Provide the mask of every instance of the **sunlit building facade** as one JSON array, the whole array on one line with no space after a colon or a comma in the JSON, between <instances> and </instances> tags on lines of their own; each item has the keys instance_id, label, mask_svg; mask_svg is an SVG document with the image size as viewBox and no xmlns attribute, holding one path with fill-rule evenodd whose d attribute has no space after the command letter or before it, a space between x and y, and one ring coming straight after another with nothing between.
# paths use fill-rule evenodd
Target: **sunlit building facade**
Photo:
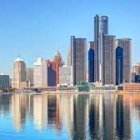
<instances>
[{"instance_id":1,"label":"sunlit building facade","mask_svg":"<svg viewBox=\"0 0 140 140\"><path fill-rule=\"evenodd\" d=\"M139 83L140 83L140 63L137 63L137 64L133 66L131 74L131 78L132 82Z\"/></svg>"},{"instance_id":2,"label":"sunlit building facade","mask_svg":"<svg viewBox=\"0 0 140 140\"><path fill-rule=\"evenodd\" d=\"M102 16L96 15L94 18L94 34L95 50L95 71L94 75L95 79L95 82L97 82L101 83L102 86L103 83L103 47L104 49L103 43L103 39L104 35L107 35L108 33L108 17L106 16Z\"/></svg>"},{"instance_id":3,"label":"sunlit building facade","mask_svg":"<svg viewBox=\"0 0 140 140\"><path fill-rule=\"evenodd\" d=\"M34 63L34 68L33 79L34 87L37 88L43 88L47 87L47 65L43 58L37 58L37 59Z\"/></svg>"},{"instance_id":4,"label":"sunlit building facade","mask_svg":"<svg viewBox=\"0 0 140 140\"><path fill-rule=\"evenodd\" d=\"M18 58L14 61L13 66L13 73L12 84L12 88L18 89L22 89L23 87L22 88L23 83L26 83L26 65L24 61L20 58Z\"/></svg>"}]
</instances>

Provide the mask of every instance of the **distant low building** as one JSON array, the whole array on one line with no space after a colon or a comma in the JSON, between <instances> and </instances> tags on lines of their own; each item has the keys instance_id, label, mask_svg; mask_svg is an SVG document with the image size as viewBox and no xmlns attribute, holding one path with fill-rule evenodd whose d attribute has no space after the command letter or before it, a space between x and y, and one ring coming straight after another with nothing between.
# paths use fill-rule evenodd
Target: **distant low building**
<instances>
[{"instance_id":1,"label":"distant low building","mask_svg":"<svg viewBox=\"0 0 140 140\"><path fill-rule=\"evenodd\" d=\"M133 66L131 76L132 82L136 83L140 83L140 63L137 63L137 64Z\"/></svg>"},{"instance_id":2,"label":"distant low building","mask_svg":"<svg viewBox=\"0 0 140 140\"><path fill-rule=\"evenodd\" d=\"M5 75L1 74L0 77L0 87L1 89L5 89L10 88L10 82L9 75Z\"/></svg>"},{"instance_id":3,"label":"distant low building","mask_svg":"<svg viewBox=\"0 0 140 140\"><path fill-rule=\"evenodd\" d=\"M140 91L140 83L127 83L123 84L123 90L126 91Z\"/></svg>"}]
</instances>

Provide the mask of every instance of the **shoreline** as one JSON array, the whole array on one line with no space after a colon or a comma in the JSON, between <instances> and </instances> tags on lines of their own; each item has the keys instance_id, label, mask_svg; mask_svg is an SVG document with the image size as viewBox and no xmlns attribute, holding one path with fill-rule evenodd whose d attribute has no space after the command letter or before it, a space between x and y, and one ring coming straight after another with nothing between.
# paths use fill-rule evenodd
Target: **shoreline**
<instances>
[{"instance_id":1,"label":"shoreline","mask_svg":"<svg viewBox=\"0 0 140 140\"><path fill-rule=\"evenodd\" d=\"M9 95L12 94L20 94L25 95L23 94L28 95L99 95L97 94L103 95L107 95L105 94L109 95L107 94L114 95L124 95L129 94L130 96L130 94L134 95L132 94L136 94L140 95L140 91L96 91L92 92L94 91L89 92L85 92L71 91L72 92L65 91L61 92L63 91L43 91L41 92L1 92L0 95L5 94Z\"/></svg>"}]
</instances>

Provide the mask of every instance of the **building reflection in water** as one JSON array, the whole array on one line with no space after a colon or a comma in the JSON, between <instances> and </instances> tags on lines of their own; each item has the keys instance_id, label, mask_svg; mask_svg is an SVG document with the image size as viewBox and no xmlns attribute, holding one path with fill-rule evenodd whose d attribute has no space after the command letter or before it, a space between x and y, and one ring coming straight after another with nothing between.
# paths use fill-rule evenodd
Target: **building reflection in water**
<instances>
[{"instance_id":1,"label":"building reflection in water","mask_svg":"<svg viewBox=\"0 0 140 140\"><path fill-rule=\"evenodd\" d=\"M19 130L23 128L25 123L26 117L26 97L25 95L15 94L11 96L11 110L13 121L14 124L16 129Z\"/></svg>"},{"instance_id":2,"label":"building reflection in water","mask_svg":"<svg viewBox=\"0 0 140 140\"><path fill-rule=\"evenodd\" d=\"M73 132L71 136L72 139L75 140L80 139L80 140L84 139L82 140L86 139L87 127L86 129L87 115L87 107L88 99L88 95L82 95L84 96L77 95L74 100L73 111L74 109L73 119L74 117L73 122Z\"/></svg>"},{"instance_id":3,"label":"building reflection in water","mask_svg":"<svg viewBox=\"0 0 140 140\"><path fill-rule=\"evenodd\" d=\"M10 101L11 95L3 94L1 94L0 97L0 116L4 116L9 113L10 107Z\"/></svg>"},{"instance_id":4,"label":"building reflection in water","mask_svg":"<svg viewBox=\"0 0 140 140\"><path fill-rule=\"evenodd\" d=\"M70 139L74 140L81 139L79 140L90 139L110 140L115 139L119 140L128 139L132 139L131 114L136 114L140 122L140 96L120 95L101 94L87 95L58 95L60 94L54 95L32 95L14 94L9 96L5 95L0 95L0 113L1 117L3 113L5 116L7 113L11 114L14 126L15 126L16 130L26 129L25 125L27 121L31 121L34 127L38 130L42 130L52 128L56 130L56 132L61 132L62 129L66 131Z\"/></svg>"},{"instance_id":5,"label":"building reflection in water","mask_svg":"<svg viewBox=\"0 0 140 140\"><path fill-rule=\"evenodd\" d=\"M129 98L126 97L128 96L126 96L121 95L117 97L116 104L116 117L117 115L116 120L116 134L119 139L131 139L131 123L130 120L131 122L130 114L131 116L130 107L130 102Z\"/></svg>"},{"instance_id":6,"label":"building reflection in water","mask_svg":"<svg viewBox=\"0 0 140 140\"><path fill-rule=\"evenodd\" d=\"M47 106L48 104L48 113L47 120L48 118L48 123L50 126L54 126L55 129L59 131L61 129L60 116L60 108L59 104L60 100L59 102L59 96L57 95L48 95L47 98L48 102Z\"/></svg>"},{"instance_id":7,"label":"building reflection in water","mask_svg":"<svg viewBox=\"0 0 140 140\"><path fill-rule=\"evenodd\" d=\"M93 139L101 139L102 135L101 132L102 134L101 126L102 128L102 112L99 110L102 110L102 99L100 95L91 95L89 99L89 134L92 140Z\"/></svg>"},{"instance_id":8,"label":"building reflection in water","mask_svg":"<svg viewBox=\"0 0 140 140\"><path fill-rule=\"evenodd\" d=\"M74 130L73 131L74 127L73 129L74 116L73 118L74 114L73 106L74 104L74 96L70 95L64 95L60 96L60 118L64 127L65 127L67 131L71 136Z\"/></svg>"}]
</instances>

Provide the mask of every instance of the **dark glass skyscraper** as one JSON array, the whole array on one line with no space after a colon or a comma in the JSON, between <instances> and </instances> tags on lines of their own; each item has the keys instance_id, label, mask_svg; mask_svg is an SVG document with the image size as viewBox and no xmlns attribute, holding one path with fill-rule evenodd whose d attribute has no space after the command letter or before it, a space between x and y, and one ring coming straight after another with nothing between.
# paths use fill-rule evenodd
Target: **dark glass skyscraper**
<instances>
[{"instance_id":1,"label":"dark glass skyscraper","mask_svg":"<svg viewBox=\"0 0 140 140\"><path fill-rule=\"evenodd\" d=\"M106 16L102 16L96 15L94 18L94 33L95 49L95 74L94 72L95 76L94 74L95 77L95 81L98 82L102 83L103 73L102 66L103 68L103 36L108 34L108 17Z\"/></svg>"},{"instance_id":2,"label":"dark glass skyscraper","mask_svg":"<svg viewBox=\"0 0 140 140\"><path fill-rule=\"evenodd\" d=\"M125 39L118 39L117 41L116 56L116 84L129 83L131 82L131 39L127 38Z\"/></svg>"},{"instance_id":3,"label":"dark glass skyscraper","mask_svg":"<svg viewBox=\"0 0 140 140\"><path fill-rule=\"evenodd\" d=\"M90 82L94 82L94 55L95 51L94 48L95 50L94 42L90 42L90 48L88 52L88 81Z\"/></svg>"},{"instance_id":4,"label":"dark glass skyscraper","mask_svg":"<svg viewBox=\"0 0 140 140\"><path fill-rule=\"evenodd\" d=\"M123 48L119 47L117 47L116 50L116 85L120 85L119 84L123 83Z\"/></svg>"}]
</instances>

